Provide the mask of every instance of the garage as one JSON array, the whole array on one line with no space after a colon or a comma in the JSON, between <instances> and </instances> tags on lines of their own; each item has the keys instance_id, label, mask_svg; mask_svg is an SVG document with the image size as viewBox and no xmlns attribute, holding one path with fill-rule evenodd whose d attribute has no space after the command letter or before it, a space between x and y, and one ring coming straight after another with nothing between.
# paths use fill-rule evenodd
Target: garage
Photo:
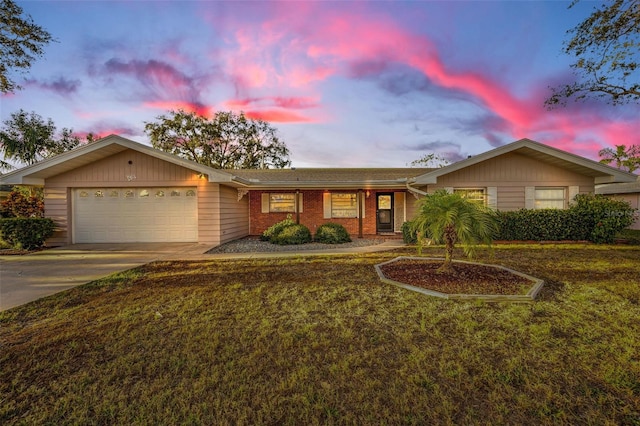
<instances>
[{"instance_id":1,"label":"garage","mask_svg":"<svg viewBox=\"0 0 640 426\"><path fill-rule=\"evenodd\" d=\"M197 189L193 187L141 187L139 188L77 188L73 190L73 239L75 243L117 243L140 242L198 242Z\"/></svg>"}]
</instances>

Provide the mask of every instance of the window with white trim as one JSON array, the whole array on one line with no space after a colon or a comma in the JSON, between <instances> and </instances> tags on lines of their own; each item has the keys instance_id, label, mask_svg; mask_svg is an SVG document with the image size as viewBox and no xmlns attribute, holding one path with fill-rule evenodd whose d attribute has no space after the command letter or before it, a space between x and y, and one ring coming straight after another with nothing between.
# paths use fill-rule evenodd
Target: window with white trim
<instances>
[{"instance_id":1,"label":"window with white trim","mask_svg":"<svg viewBox=\"0 0 640 426\"><path fill-rule=\"evenodd\" d=\"M535 188L535 196L534 209L564 209L566 196L565 195L566 190L562 187L552 187L548 188Z\"/></svg>"},{"instance_id":2,"label":"window with white trim","mask_svg":"<svg viewBox=\"0 0 640 426\"><path fill-rule=\"evenodd\" d=\"M358 217L358 212L357 193L331 193L331 218L353 218Z\"/></svg>"},{"instance_id":3,"label":"window with white trim","mask_svg":"<svg viewBox=\"0 0 640 426\"><path fill-rule=\"evenodd\" d=\"M464 198L468 200L482 205L486 205L486 192L484 188L454 188L453 192L460 195Z\"/></svg>"},{"instance_id":4,"label":"window with white trim","mask_svg":"<svg viewBox=\"0 0 640 426\"><path fill-rule=\"evenodd\" d=\"M295 193L273 193L269 195L269 212L295 212Z\"/></svg>"}]
</instances>

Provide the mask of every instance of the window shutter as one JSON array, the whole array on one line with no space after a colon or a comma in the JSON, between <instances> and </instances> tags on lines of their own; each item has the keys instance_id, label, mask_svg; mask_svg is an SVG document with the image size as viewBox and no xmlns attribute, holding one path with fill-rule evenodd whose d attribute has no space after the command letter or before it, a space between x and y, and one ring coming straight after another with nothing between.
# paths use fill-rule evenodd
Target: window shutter
<instances>
[{"instance_id":1,"label":"window shutter","mask_svg":"<svg viewBox=\"0 0 640 426\"><path fill-rule=\"evenodd\" d=\"M575 196L579 194L580 187L578 186L569 186L569 198L568 196L569 205L571 205L573 203Z\"/></svg>"},{"instance_id":2,"label":"window shutter","mask_svg":"<svg viewBox=\"0 0 640 426\"><path fill-rule=\"evenodd\" d=\"M269 194L267 193L262 193L261 196L261 212L264 213L269 213Z\"/></svg>"},{"instance_id":3,"label":"window shutter","mask_svg":"<svg viewBox=\"0 0 640 426\"><path fill-rule=\"evenodd\" d=\"M535 207L535 187L525 187L525 208L528 209L534 209Z\"/></svg>"},{"instance_id":4,"label":"window shutter","mask_svg":"<svg viewBox=\"0 0 640 426\"><path fill-rule=\"evenodd\" d=\"M497 187L487 187L487 206L492 209L496 210L498 208L497 191Z\"/></svg>"},{"instance_id":5,"label":"window shutter","mask_svg":"<svg viewBox=\"0 0 640 426\"><path fill-rule=\"evenodd\" d=\"M329 193L323 193L323 207L324 213L323 217L326 219L329 218L330 220L331 216L331 194Z\"/></svg>"},{"instance_id":6,"label":"window shutter","mask_svg":"<svg viewBox=\"0 0 640 426\"><path fill-rule=\"evenodd\" d=\"M297 197L298 207L298 212L301 213L303 212L303 195L302 193L298 193L298 199Z\"/></svg>"},{"instance_id":7,"label":"window shutter","mask_svg":"<svg viewBox=\"0 0 640 426\"><path fill-rule=\"evenodd\" d=\"M447 193L452 194L454 192L454 188L452 187L445 187L444 189Z\"/></svg>"}]
</instances>

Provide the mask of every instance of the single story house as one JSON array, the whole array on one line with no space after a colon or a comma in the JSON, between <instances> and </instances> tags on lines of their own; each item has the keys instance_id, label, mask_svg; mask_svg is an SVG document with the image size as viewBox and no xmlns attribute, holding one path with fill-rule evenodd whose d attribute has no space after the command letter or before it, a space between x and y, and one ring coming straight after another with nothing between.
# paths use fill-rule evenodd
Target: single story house
<instances>
[{"instance_id":1,"label":"single story house","mask_svg":"<svg viewBox=\"0 0 640 426\"><path fill-rule=\"evenodd\" d=\"M271 225L291 215L294 220L309 227L312 232L321 224L331 221L343 224L353 237L400 233L403 222L414 217L417 199L438 189L460 192L500 210L515 210L523 208L566 208L576 193L594 193L596 185L635 182L637 176L527 139L523 139L439 169L415 168L353 168L250 170L219 170L195 163L112 134L98 141L1 176L0 184L40 185L45 189L45 215L55 221L58 228L48 244L128 242L194 242L217 245L249 235L258 235Z\"/></svg>"}]
</instances>

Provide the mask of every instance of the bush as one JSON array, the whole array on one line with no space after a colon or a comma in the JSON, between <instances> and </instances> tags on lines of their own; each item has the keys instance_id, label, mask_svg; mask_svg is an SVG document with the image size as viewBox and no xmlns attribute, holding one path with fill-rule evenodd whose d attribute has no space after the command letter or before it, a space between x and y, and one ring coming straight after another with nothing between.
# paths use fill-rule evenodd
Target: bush
<instances>
[{"instance_id":1,"label":"bush","mask_svg":"<svg viewBox=\"0 0 640 426\"><path fill-rule=\"evenodd\" d=\"M329 223L321 224L317 229L314 237L314 241L321 243L330 244L338 244L347 243L352 241L349 234L343 225L335 223Z\"/></svg>"},{"instance_id":2,"label":"bush","mask_svg":"<svg viewBox=\"0 0 640 426\"><path fill-rule=\"evenodd\" d=\"M306 226L299 224L294 224L284 228L274 237L272 237L271 242L276 244L283 245L288 245L303 244L311 242L312 239L310 230Z\"/></svg>"},{"instance_id":3,"label":"bush","mask_svg":"<svg viewBox=\"0 0 640 426\"><path fill-rule=\"evenodd\" d=\"M260 235L260 240L265 241L269 241L273 242L272 239L276 237L285 228L296 224L292 219L290 213L286 219L279 222L273 225L263 232L261 236Z\"/></svg>"},{"instance_id":4,"label":"bush","mask_svg":"<svg viewBox=\"0 0 640 426\"><path fill-rule=\"evenodd\" d=\"M17 249L22 249L31 250L43 246L45 241L53 234L54 228L54 222L48 218L6 218L0 220L0 238L13 247Z\"/></svg>"},{"instance_id":5,"label":"bush","mask_svg":"<svg viewBox=\"0 0 640 426\"><path fill-rule=\"evenodd\" d=\"M411 231L411 222L404 222L401 227L401 229L403 237L403 242L406 244L417 244L417 241L418 242L416 233Z\"/></svg>"},{"instance_id":6,"label":"bush","mask_svg":"<svg viewBox=\"0 0 640 426\"><path fill-rule=\"evenodd\" d=\"M612 243L617 233L630 226L634 221L636 212L627 202L610 198L603 195L592 195L580 194L575 197L575 201L571 209L578 213L589 227L590 232L587 238L591 241L597 243Z\"/></svg>"},{"instance_id":7,"label":"bush","mask_svg":"<svg viewBox=\"0 0 640 426\"><path fill-rule=\"evenodd\" d=\"M11 217L26 217L24 218L35 217L40 218L44 216L44 201L41 193L37 193L33 195L23 188L15 187L9 194L6 200L5 200L0 203L0 217L10 218Z\"/></svg>"},{"instance_id":8,"label":"bush","mask_svg":"<svg viewBox=\"0 0 640 426\"><path fill-rule=\"evenodd\" d=\"M499 224L499 232L495 239L504 240L525 240L541 241L586 240L598 243L613 243L616 234L633 223L634 217L634 211L628 203L599 195L581 194L575 197L575 201L568 210L545 209L541 210L523 210L508 212L497 212Z\"/></svg>"}]
</instances>

